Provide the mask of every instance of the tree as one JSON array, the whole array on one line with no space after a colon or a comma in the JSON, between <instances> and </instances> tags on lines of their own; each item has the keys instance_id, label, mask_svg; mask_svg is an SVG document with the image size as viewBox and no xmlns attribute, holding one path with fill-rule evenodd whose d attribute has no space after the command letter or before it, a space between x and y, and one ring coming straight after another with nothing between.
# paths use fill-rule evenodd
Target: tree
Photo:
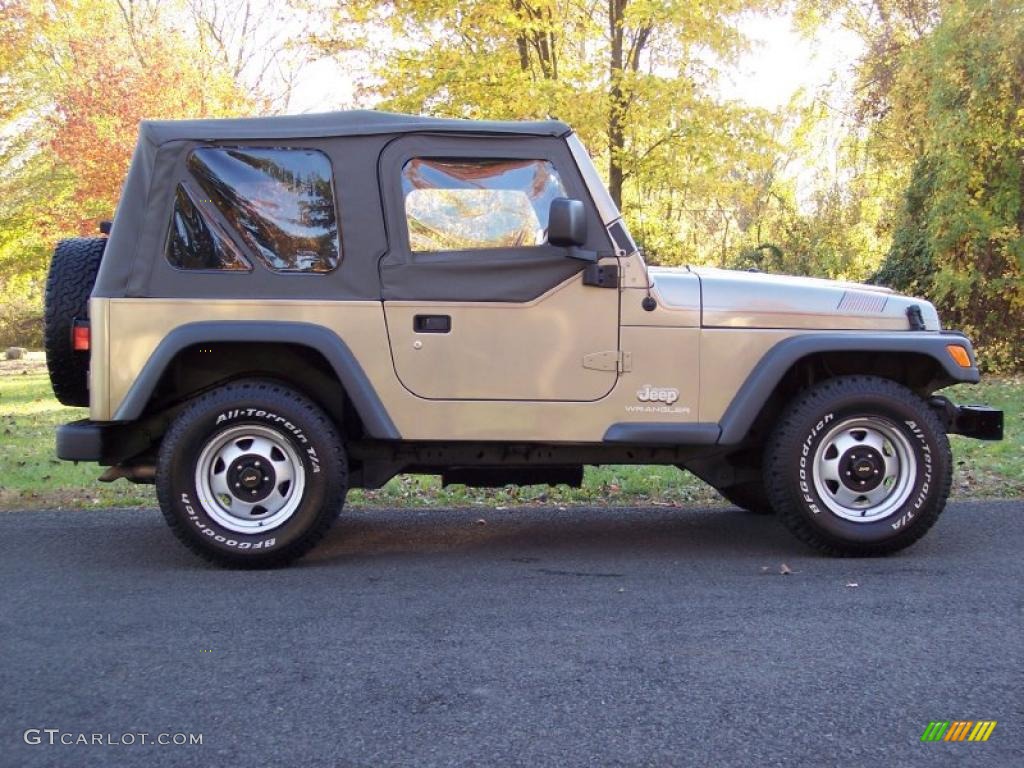
<instances>
[{"instance_id":1,"label":"tree","mask_svg":"<svg viewBox=\"0 0 1024 768\"><path fill-rule=\"evenodd\" d=\"M681 213L689 207L735 207L724 199L738 190L742 178L764 172L764 158L770 155L773 118L766 113L719 102L713 87L718 70L744 46L736 25L742 12L768 4L757 0L726 0L722 2L631 0L468 0L400 0L384 3L360 1L332 5L322 26L333 32L311 36L314 47L346 60L364 55L370 74L362 79L363 92L381 97L384 109L470 118L560 118L571 124L605 168L612 198L626 210L635 231L662 260L679 261L688 255ZM710 189L718 193L708 206Z\"/></svg>"},{"instance_id":2,"label":"tree","mask_svg":"<svg viewBox=\"0 0 1024 768\"><path fill-rule=\"evenodd\" d=\"M866 44L848 94L849 117L844 190L850 200L858 199L884 250L884 261L873 280L936 302L946 325L961 328L974 336L982 365L991 369L1019 369L1024 363L1024 102L1024 12L1014 0L831 0L800 4L801 19L809 31L829 13L859 35Z\"/></svg>"},{"instance_id":3,"label":"tree","mask_svg":"<svg viewBox=\"0 0 1024 768\"><path fill-rule=\"evenodd\" d=\"M0 2L0 38L5 42L0 59L0 94L7 96L0 110L0 162L0 295L3 299L0 335L7 341L38 344L42 285L50 252L58 238L96 232L97 220L112 217L135 142L140 119L231 115L248 112L255 105L218 59L205 55L162 4L153 0L64 0L56 1Z\"/></svg>"},{"instance_id":4,"label":"tree","mask_svg":"<svg viewBox=\"0 0 1024 768\"><path fill-rule=\"evenodd\" d=\"M225 3L221 0L188 0L187 6L195 32L196 44L202 55L200 59L223 67L235 83L240 84L263 111L278 112L287 111L295 85L304 68L303 50L294 44L290 23L294 18L293 10L286 5L260 0L240 0L234 3Z\"/></svg>"},{"instance_id":5,"label":"tree","mask_svg":"<svg viewBox=\"0 0 1024 768\"><path fill-rule=\"evenodd\" d=\"M930 296L944 308L947 320L975 335L989 367L1020 368L1024 363L1024 10L1012 0L952 0L943 4L941 19L932 31L904 53L891 88L893 107L887 125L918 136L919 147L894 231L892 245L878 279Z\"/></svg>"}]
</instances>

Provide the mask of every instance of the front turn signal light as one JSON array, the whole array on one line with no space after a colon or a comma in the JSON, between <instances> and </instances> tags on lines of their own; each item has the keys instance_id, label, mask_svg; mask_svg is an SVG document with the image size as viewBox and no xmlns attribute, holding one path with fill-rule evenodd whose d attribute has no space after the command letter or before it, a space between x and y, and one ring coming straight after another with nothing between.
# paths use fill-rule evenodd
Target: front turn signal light
<instances>
[{"instance_id":1,"label":"front turn signal light","mask_svg":"<svg viewBox=\"0 0 1024 768\"><path fill-rule=\"evenodd\" d=\"M952 344L946 347L947 351L950 356L960 367L967 368L971 368L971 362L970 357L967 351L963 346Z\"/></svg>"}]
</instances>

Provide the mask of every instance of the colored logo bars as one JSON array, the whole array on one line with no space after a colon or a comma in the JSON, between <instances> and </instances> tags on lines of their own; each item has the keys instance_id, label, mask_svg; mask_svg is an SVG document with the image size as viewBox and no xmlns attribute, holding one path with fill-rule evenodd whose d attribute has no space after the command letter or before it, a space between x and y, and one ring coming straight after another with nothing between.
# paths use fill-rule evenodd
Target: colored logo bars
<instances>
[{"instance_id":1,"label":"colored logo bars","mask_svg":"<svg viewBox=\"0 0 1024 768\"><path fill-rule=\"evenodd\" d=\"M987 741L995 728L997 721L931 721L923 732L920 740L924 742L945 741Z\"/></svg>"}]
</instances>

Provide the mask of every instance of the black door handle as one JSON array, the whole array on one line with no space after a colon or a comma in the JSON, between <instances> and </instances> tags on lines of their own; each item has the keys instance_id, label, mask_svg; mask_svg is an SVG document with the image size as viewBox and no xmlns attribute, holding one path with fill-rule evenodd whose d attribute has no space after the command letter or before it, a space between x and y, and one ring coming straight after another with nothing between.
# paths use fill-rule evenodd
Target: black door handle
<instances>
[{"instance_id":1,"label":"black door handle","mask_svg":"<svg viewBox=\"0 0 1024 768\"><path fill-rule=\"evenodd\" d=\"M448 315L416 315L414 318L414 331L420 333L447 333L451 331L451 317Z\"/></svg>"}]
</instances>

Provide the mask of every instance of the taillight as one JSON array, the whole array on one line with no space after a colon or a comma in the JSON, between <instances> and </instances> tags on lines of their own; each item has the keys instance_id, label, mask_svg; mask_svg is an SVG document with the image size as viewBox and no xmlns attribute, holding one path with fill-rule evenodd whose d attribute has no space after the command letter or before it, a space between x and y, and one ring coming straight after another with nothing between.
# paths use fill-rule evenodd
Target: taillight
<instances>
[{"instance_id":1,"label":"taillight","mask_svg":"<svg viewBox=\"0 0 1024 768\"><path fill-rule=\"evenodd\" d=\"M90 348L90 326L88 321L79 320L75 320L72 327L72 348L76 351L88 351Z\"/></svg>"}]
</instances>

